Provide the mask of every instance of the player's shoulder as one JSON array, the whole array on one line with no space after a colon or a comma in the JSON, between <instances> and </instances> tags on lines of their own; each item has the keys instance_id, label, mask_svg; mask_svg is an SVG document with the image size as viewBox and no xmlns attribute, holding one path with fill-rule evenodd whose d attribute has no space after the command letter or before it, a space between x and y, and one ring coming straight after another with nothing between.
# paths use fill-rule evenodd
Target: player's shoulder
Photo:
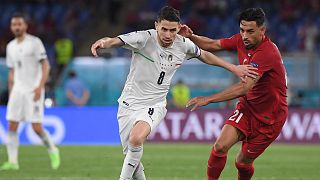
<instances>
[{"instance_id":1,"label":"player's shoulder","mask_svg":"<svg viewBox=\"0 0 320 180\"><path fill-rule=\"evenodd\" d=\"M26 40L32 42L37 43L42 42L40 38L34 35L28 34L26 36Z\"/></svg>"},{"instance_id":2,"label":"player's shoulder","mask_svg":"<svg viewBox=\"0 0 320 180\"><path fill-rule=\"evenodd\" d=\"M176 38L174 42L176 46L184 49L188 49L188 47L194 46L194 44L190 39L185 37L178 34L177 34Z\"/></svg>"},{"instance_id":3,"label":"player's shoulder","mask_svg":"<svg viewBox=\"0 0 320 180\"><path fill-rule=\"evenodd\" d=\"M176 39L176 43L185 43L183 44L188 43L192 41L190 39L178 34L177 33Z\"/></svg>"},{"instance_id":4,"label":"player's shoulder","mask_svg":"<svg viewBox=\"0 0 320 180\"><path fill-rule=\"evenodd\" d=\"M280 53L280 52L276 44L273 42L268 37L264 37L266 38L261 49L261 51L263 51L267 56L268 54L273 56L274 55L279 55Z\"/></svg>"},{"instance_id":5,"label":"player's shoulder","mask_svg":"<svg viewBox=\"0 0 320 180\"><path fill-rule=\"evenodd\" d=\"M125 36L130 35L138 35L147 37L151 37L152 35L156 34L155 30L153 29L147 29L149 30L145 30L133 31L129 33L123 35Z\"/></svg>"},{"instance_id":6,"label":"player's shoulder","mask_svg":"<svg viewBox=\"0 0 320 180\"><path fill-rule=\"evenodd\" d=\"M7 47L8 48L12 48L16 43L16 39L12 39L12 40L8 42Z\"/></svg>"}]
</instances>

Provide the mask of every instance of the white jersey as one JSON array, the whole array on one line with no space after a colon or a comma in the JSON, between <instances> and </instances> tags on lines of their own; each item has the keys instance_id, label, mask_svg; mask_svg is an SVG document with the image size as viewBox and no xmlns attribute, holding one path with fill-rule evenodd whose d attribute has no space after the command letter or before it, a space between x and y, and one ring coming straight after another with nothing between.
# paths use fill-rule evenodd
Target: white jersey
<instances>
[{"instance_id":1,"label":"white jersey","mask_svg":"<svg viewBox=\"0 0 320 180\"><path fill-rule=\"evenodd\" d=\"M42 70L40 61L47 58L46 52L44 46L42 42L39 38L29 34L26 35L22 42L18 42L17 39L12 39L7 46L6 53L6 58L7 66L14 69L14 82L13 89L20 91L33 91L40 83L42 75Z\"/></svg>"},{"instance_id":2,"label":"white jersey","mask_svg":"<svg viewBox=\"0 0 320 180\"><path fill-rule=\"evenodd\" d=\"M153 30L139 31L117 36L126 44L122 47L132 50L132 60L129 73L122 93L119 99L118 98L119 105L127 106L131 109L136 110L148 107L153 107L155 106L162 107L166 106L166 98L170 85L171 79L176 71L184 61L191 58L200 56L200 49L190 40L179 35L176 38L171 46L166 48L163 47L158 43L156 30L152 29Z\"/></svg>"}]
</instances>

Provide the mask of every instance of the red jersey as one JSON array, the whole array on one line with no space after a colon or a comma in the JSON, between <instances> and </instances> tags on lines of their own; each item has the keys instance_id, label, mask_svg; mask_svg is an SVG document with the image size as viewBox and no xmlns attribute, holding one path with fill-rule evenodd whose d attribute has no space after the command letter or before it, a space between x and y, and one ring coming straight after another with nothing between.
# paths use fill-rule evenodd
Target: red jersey
<instances>
[{"instance_id":1,"label":"red jersey","mask_svg":"<svg viewBox=\"0 0 320 180\"><path fill-rule=\"evenodd\" d=\"M286 71L279 51L277 47L269 38L265 36L261 43L256 48L248 50L245 47L240 34L236 34L231 37L219 40L223 49L237 51L240 64L250 64L258 69L260 79L255 85L246 95L239 98L240 104L244 106L254 118L267 124L274 124L279 117L277 116L281 113L283 119L283 112L287 113L288 109L287 102L287 80Z\"/></svg>"}]
</instances>

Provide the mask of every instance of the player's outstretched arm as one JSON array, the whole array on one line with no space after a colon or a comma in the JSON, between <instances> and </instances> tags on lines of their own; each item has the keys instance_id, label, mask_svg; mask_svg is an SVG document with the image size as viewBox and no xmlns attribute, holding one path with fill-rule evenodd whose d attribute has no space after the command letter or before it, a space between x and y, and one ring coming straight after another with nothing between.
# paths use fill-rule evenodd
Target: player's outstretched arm
<instances>
[{"instance_id":1,"label":"player's outstretched arm","mask_svg":"<svg viewBox=\"0 0 320 180\"><path fill-rule=\"evenodd\" d=\"M207 64L221 67L226 69L230 71L239 77L243 81L244 81L244 77L248 76L255 79L258 74L256 71L257 69L250 65L239 65L237 66L228 62L217 56L209 52L202 50L201 49L201 54L199 58L201 61Z\"/></svg>"},{"instance_id":2,"label":"player's outstretched arm","mask_svg":"<svg viewBox=\"0 0 320 180\"><path fill-rule=\"evenodd\" d=\"M231 86L227 88L221 92L208 96L201 96L193 98L187 103L186 107L191 107L191 111L193 111L199 107L208 105L209 103L213 103L231 100L245 95L254 87L255 83L259 80L260 76L258 76L255 78L246 77L245 81L240 82Z\"/></svg>"},{"instance_id":3,"label":"player's outstretched arm","mask_svg":"<svg viewBox=\"0 0 320 180\"><path fill-rule=\"evenodd\" d=\"M202 49L203 49L210 52L214 52L222 50L222 49L221 45L220 40L216 40L208 38L203 36L199 36L193 33L192 29L190 28L186 25L182 25L180 30L179 33L181 35L188 38L192 41L198 46Z\"/></svg>"},{"instance_id":4,"label":"player's outstretched arm","mask_svg":"<svg viewBox=\"0 0 320 180\"><path fill-rule=\"evenodd\" d=\"M97 50L97 49L104 48L108 48L119 47L125 44L117 37L112 38L108 37L107 37L97 40L93 45L92 43L91 50L92 54L96 57L98 57Z\"/></svg>"}]
</instances>

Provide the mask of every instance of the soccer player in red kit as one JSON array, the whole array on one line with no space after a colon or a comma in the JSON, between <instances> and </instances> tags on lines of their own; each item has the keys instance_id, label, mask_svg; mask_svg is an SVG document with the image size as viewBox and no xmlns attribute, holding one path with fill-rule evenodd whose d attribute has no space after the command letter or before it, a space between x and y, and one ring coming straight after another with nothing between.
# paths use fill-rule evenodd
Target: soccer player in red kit
<instances>
[{"instance_id":1,"label":"soccer player in red kit","mask_svg":"<svg viewBox=\"0 0 320 180\"><path fill-rule=\"evenodd\" d=\"M214 144L208 161L207 174L207 180L217 180L225 166L228 151L237 141L242 141L242 146L235 160L235 165L238 170L238 179L243 180L249 180L253 176L254 170L253 162L278 136L285 122L288 112L287 99L287 86L286 73L280 53L277 47L265 34L266 30L265 21L265 14L261 8L251 8L242 12L239 17L240 33L236 34L229 38L215 40L193 34L191 29L185 26L180 33L189 38L202 49L213 52L220 50L238 51L239 64L250 64L256 68L259 75L255 78L246 77L246 79L225 89L222 92L205 97L195 97L188 102L187 106L192 107L191 112L200 106L204 106L210 103L219 102L239 98L239 101L234 112L226 121L219 136Z\"/></svg>"}]
</instances>

